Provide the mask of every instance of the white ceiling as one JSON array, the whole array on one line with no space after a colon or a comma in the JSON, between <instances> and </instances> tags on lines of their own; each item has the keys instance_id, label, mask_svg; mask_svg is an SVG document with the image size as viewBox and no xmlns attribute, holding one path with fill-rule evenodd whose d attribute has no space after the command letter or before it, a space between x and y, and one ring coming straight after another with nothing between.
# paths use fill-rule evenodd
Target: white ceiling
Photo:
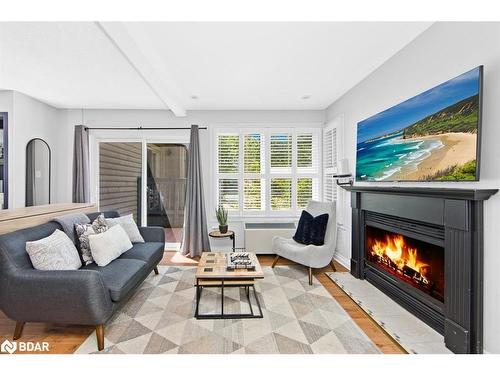
<instances>
[{"instance_id":1,"label":"white ceiling","mask_svg":"<svg viewBox=\"0 0 500 375\"><path fill-rule=\"evenodd\" d=\"M20 91L60 108L117 108L170 109L179 116L185 114L185 110L246 109L324 109L424 31L430 23L175 23L0 23L0 89L12 89Z\"/></svg>"}]
</instances>

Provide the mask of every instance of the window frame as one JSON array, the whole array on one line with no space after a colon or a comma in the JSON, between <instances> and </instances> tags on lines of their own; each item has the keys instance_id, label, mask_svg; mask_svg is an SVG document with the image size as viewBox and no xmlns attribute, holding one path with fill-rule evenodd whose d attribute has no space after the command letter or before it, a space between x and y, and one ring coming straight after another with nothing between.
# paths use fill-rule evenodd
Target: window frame
<instances>
[{"instance_id":1,"label":"window frame","mask_svg":"<svg viewBox=\"0 0 500 375\"><path fill-rule=\"evenodd\" d=\"M281 127L251 127L239 126L214 128L212 144L214 147L213 178L214 197L213 208L217 208L219 203L219 178L238 178L239 203L238 210L229 210L229 216L236 218L253 217L298 217L303 208L297 208L297 184L298 178L313 178L313 199L319 199L323 196L322 149L322 134L323 128L316 126L307 127L304 123L302 127L284 127L284 123ZM292 165L290 173L271 173L271 149L270 142L271 134L290 133L292 137ZM218 137L225 134L239 134L239 172L234 174L219 173ZM244 141L247 134L261 134L261 155L264 159L264 166L259 173L245 173L244 168ZM271 178L292 178L291 204L290 210L271 210ZM313 140L313 158L313 167L316 167L316 172L297 172L297 136L301 134L312 134ZM261 199L265 202L262 210L244 210L244 179L261 179L263 186L261 184Z\"/></svg>"}]
</instances>

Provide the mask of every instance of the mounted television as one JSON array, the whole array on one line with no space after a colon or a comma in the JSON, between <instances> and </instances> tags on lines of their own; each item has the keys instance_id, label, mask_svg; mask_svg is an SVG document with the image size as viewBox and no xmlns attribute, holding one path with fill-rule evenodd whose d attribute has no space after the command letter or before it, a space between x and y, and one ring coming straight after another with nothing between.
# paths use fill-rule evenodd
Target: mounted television
<instances>
[{"instance_id":1,"label":"mounted television","mask_svg":"<svg viewBox=\"0 0 500 375\"><path fill-rule=\"evenodd\" d=\"M481 103L483 67L479 66L399 104L358 123L357 136L356 181L479 181L480 132L481 128Z\"/></svg>"}]
</instances>

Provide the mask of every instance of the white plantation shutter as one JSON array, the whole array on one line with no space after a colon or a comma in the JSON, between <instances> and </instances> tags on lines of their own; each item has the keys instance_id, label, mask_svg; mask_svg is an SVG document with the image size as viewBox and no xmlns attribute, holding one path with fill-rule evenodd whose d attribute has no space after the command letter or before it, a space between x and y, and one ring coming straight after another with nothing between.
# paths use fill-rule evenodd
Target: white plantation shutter
<instances>
[{"instance_id":1,"label":"white plantation shutter","mask_svg":"<svg viewBox=\"0 0 500 375\"><path fill-rule=\"evenodd\" d=\"M265 139L264 134L255 132L256 133L248 133L243 135L243 153L244 157L243 166L243 210L245 211L256 212L265 210L265 191L264 187L265 183L262 175L265 170L265 155L264 151Z\"/></svg>"},{"instance_id":2,"label":"white plantation shutter","mask_svg":"<svg viewBox=\"0 0 500 375\"><path fill-rule=\"evenodd\" d=\"M246 211L261 211L265 209L264 192L264 179L256 178L245 178L244 181L243 209Z\"/></svg>"},{"instance_id":3,"label":"white plantation shutter","mask_svg":"<svg viewBox=\"0 0 500 375\"><path fill-rule=\"evenodd\" d=\"M240 148L239 143L239 134L219 134L217 137L217 156L218 186L218 196L217 203L219 207L221 206L232 211L239 209L239 181L237 176L239 169Z\"/></svg>"},{"instance_id":4,"label":"white plantation shutter","mask_svg":"<svg viewBox=\"0 0 500 375\"><path fill-rule=\"evenodd\" d=\"M337 185L332 176L337 173L337 162L338 158L337 143L337 127L328 127L324 129L323 136L323 168L324 172L323 177L323 200L330 202L335 202L337 199Z\"/></svg>"},{"instance_id":5,"label":"white plantation shutter","mask_svg":"<svg viewBox=\"0 0 500 375\"><path fill-rule=\"evenodd\" d=\"M270 195L271 210L276 211L289 211L292 206L292 178L271 178L270 187Z\"/></svg>"},{"instance_id":6,"label":"white plantation shutter","mask_svg":"<svg viewBox=\"0 0 500 375\"><path fill-rule=\"evenodd\" d=\"M317 200L319 197L319 189L318 178L313 176L319 172L319 134L316 132L298 132L296 139L296 155L297 160L296 167L297 172L296 187L296 207L300 210L305 208L310 200L313 199Z\"/></svg>"},{"instance_id":7,"label":"white plantation shutter","mask_svg":"<svg viewBox=\"0 0 500 375\"><path fill-rule=\"evenodd\" d=\"M270 165L272 173L290 173L292 166L292 133L277 133L270 135Z\"/></svg>"},{"instance_id":8,"label":"white plantation shutter","mask_svg":"<svg viewBox=\"0 0 500 375\"><path fill-rule=\"evenodd\" d=\"M239 169L239 135L235 134L222 134L218 136L218 173L237 173Z\"/></svg>"},{"instance_id":9,"label":"white plantation shutter","mask_svg":"<svg viewBox=\"0 0 500 375\"><path fill-rule=\"evenodd\" d=\"M264 135L257 133L250 134L245 134L243 138L244 160L244 173L256 173L260 174L264 169L265 165L264 164Z\"/></svg>"},{"instance_id":10,"label":"white plantation shutter","mask_svg":"<svg viewBox=\"0 0 500 375\"><path fill-rule=\"evenodd\" d=\"M298 134L297 137L296 147L297 159L297 169L299 173L316 173L319 168L319 160L318 133L305 133L303 134Z\"/></svg>"},{"instance_id":11,"label":"white plantation shutter","mask_svg":"<svg viewBox=\"0 0 500 375\"><path fill-rule=\"evenodd\" d=\"M239 206L239 186L238 179L224 178L219 178L218 182L219 186L218 191L218 206L221 206L228 210L238 210Z\"/></svg>"}]
</instances>

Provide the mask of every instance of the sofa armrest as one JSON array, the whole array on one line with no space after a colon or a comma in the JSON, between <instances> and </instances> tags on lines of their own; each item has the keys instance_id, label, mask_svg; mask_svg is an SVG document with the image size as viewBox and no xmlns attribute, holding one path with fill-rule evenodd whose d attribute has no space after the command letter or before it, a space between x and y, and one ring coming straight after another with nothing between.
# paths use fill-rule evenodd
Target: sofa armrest
<instances>
[{"instance_id":1,"label":"sofa armrest","mask_svg":"<svg viewBox=\"0 0 500 375\"><path fill-rule=\"evenodd\" d=\"M96 325L106 323L113 311L113 303L100 275L97 271L89 270L44 271L34 270L20 270L9 278L7 295L8 301L3 306L5 313L14 320L28 322L47 322Z\"/></svg>"},{"instance_id":2,"label":"sofa armrest","mask_svg":"<svg viewBox=\"0 0 500 375\"><path fill-rule=\"evenodd\" d=\"M165 242L165 228L159 227L140 227L139 229L142 236L146 242Z\"/></svg>"}]
</instances>

